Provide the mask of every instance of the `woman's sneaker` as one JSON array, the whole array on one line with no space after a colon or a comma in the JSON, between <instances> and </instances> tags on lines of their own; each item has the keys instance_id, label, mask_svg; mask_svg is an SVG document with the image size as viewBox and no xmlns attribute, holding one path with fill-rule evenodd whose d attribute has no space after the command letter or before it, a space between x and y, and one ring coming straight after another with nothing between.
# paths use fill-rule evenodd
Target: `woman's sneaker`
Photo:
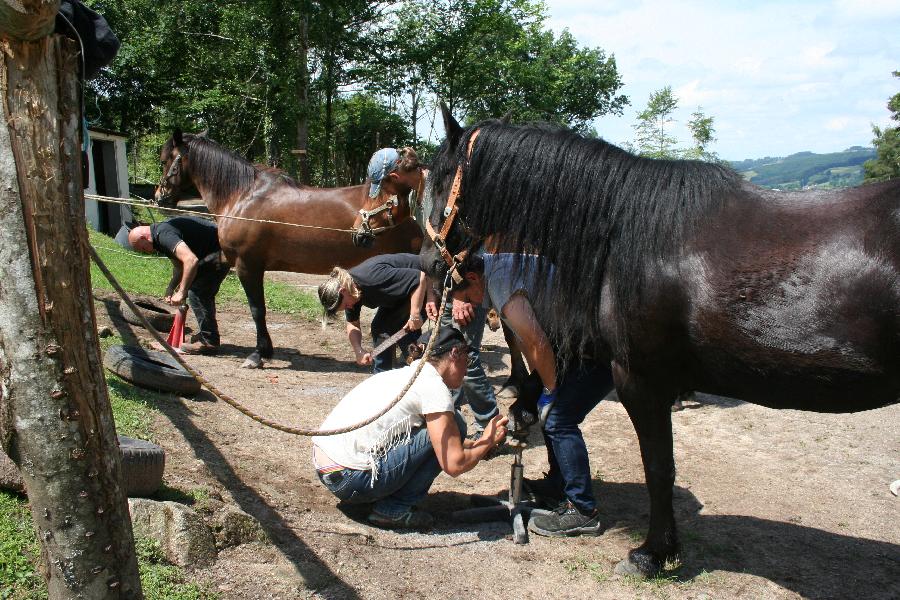
<instances>
[{"instance_id":1,"label":"woman's sneaker","mask_svg":"<svg viewBox=\"0 0 900 600\"><path fill-rule=\"evenodd\" d=\"M599 512L596 508L589 514L581 513L569 500L548 514L534 514L529 523L529 530L539 535L557 537L585 535L586 536L596 536L602 534Z\"/></svg>"},{"instance_id":2,"label":"woman's sneaker","mask_svg":"<svg viewBox=\"0 0 900 600\"><path fill-rule=\"evenodd\" d=\"M404 513L396 517L387 516L373 510L368 517L369 523L382 528L401 529L427 529L433 526L434 519L430 513L411 508Z\"/></svg>"}]
</instances>

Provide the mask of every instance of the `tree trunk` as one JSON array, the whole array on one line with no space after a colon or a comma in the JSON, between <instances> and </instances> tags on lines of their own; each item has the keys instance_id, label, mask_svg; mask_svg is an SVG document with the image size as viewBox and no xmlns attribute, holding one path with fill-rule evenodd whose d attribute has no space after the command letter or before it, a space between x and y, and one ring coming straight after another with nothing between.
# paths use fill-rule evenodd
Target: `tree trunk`
<instances>
[{"instance_id":1,"label":"tree trunk","mask_svg":"<svg viewBox=\"0 0 900 600\"><path fill-rule=\"evenodd\" d=\"M9 39L6 20L0 20L0 170L0 389L0 444L22 471L35 526L42 546L43 569L51 599L80 597L96 599L142 598L127 502L120 484L122 477L119 453L100 357L88 270L87 239L80 172L80 60L75 43L58 35L28 42ZM0 0L1 9L10 0Z\"/></svg>"},{"instance_id":2,"label":"tree trunk","mask_svg":"<svg viewBox=\"0 0 900 600\"><path fill-rule=\"evenodd\" d=\"M9 37L20 40L36 40L49 35L53 31L55 23L55 16L59 7L59 2L52 0L0 0L0 32Z\"/></svg>"},{"instance_id":3,"label":"tree trunk","mask_svg":"<svg viewBox=\"0 0 900 600\"><path fill-rule=\"evenodd\" d=\"M298 70L297 91L298 112L296 129L297 173L299 181L306 185L310 185L309 159L308 152L309 118L310 109L308 96L309 84L308 53L309 42L308 37L308 17L305 13L301 18L298 46Z\"/></svg>"}]
</instances>

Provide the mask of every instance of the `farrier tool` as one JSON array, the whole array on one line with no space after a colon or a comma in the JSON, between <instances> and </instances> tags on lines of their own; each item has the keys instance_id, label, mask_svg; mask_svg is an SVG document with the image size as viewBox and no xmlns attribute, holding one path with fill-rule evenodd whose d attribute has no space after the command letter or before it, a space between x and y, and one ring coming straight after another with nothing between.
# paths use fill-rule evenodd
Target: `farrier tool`
<instances>
[{"instance_id":1,"label":"farrier tool","mask_svg":"<svg viewBox=\"0 0 900 600\"><path fill-rule=\"evenodd\" d=\"M523 450L527 447L527 442L512 438L507 440L507 445L513 450L514 458L511 467L509 492L507 498L490 496L472 495L472 503L477 507L453 512L453 518L462 522L472 523L510 520L513 530L513 541L518 544L528 543L528 535L525 525L525 517L535 511L540 511L531 500L522 500L522 492L524 467L522 457Z\"/></svg>"},{"instance_id":2,"label":"farrier tool","mask_svg":"<svg viewBox=\"0 0 900 600\"><path fill-rule=\"evenodd\" d=\"M370 353L373 358L379 355L398 342L409 333L405 328L402 328L374 348Z\"/></svg>"}]
</instances>

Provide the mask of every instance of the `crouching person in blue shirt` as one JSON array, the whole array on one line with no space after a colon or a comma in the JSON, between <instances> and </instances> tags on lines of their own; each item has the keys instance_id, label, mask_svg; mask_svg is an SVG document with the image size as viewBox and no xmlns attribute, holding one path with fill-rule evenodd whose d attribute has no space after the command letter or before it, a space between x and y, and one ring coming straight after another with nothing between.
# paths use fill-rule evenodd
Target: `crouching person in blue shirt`
<instances>
[{"instance_id":1,"label":"crouching person in blue shirt","mask_svg":"<svg viewBox=\"0 0 900 600\"><path fill-rule=\"evenodd\" d=\"M441 470L454 477L470 470L506 437L507 419L498 415L490 421L478 440L465 440L465 423L454 408L449 389L459 388L466 373L468 358L466 340L460 331L451 327L441 327L425 366L408 391L396 405L372 423L358 429L337 435L313 437L313 461L320 480L330 492L345 504L375 503L368 522L380 527L422 529L432 526L433 516L417 508ZM383 410L404 389L418 365L418 361L407 367L381 372L364 381L348 393L325 419L320 428L326 430L347 427Z\"/></svg>"}]
</instances>

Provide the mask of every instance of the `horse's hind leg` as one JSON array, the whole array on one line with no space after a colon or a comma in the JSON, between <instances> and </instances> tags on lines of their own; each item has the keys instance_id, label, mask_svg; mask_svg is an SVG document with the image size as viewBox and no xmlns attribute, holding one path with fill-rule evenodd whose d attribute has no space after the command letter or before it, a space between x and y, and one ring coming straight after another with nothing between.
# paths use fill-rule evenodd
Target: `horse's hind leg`
<instances>
[{"instance_id":1,"label":"horse's hind leg","mask_svg":"<svg viewBox=\"0 0 900 600\"><path fill-rule=\"evenodd\" d=\"M252 354L245 361L241 367L258 368L262 366L262 359L273 357L273 346L266 325L266 312L263 282L264 270L260 268L252 268L242 261L237 261L236 270L239 278L248 300L252 317L256 327L257 338L256 347Z\"/></svg>"},{"instance_id":2,"label":"horse's hind leg","mask_svg":"<svg viewBox=\"0 0 900 600\"><path fill-rule=\"evenodd\" d=\"M670 408L674 394L649 388L614 361L613 374L618 396L628 413L638 436L651 505L649 529L644 544L630 551L628 558L617 566L616 571L623 574L639 574L645 577L657 576L668 559L675 559L680 551L673 509L673 489L675 478L671 416Z\"/></svg>"}]
</instances>

